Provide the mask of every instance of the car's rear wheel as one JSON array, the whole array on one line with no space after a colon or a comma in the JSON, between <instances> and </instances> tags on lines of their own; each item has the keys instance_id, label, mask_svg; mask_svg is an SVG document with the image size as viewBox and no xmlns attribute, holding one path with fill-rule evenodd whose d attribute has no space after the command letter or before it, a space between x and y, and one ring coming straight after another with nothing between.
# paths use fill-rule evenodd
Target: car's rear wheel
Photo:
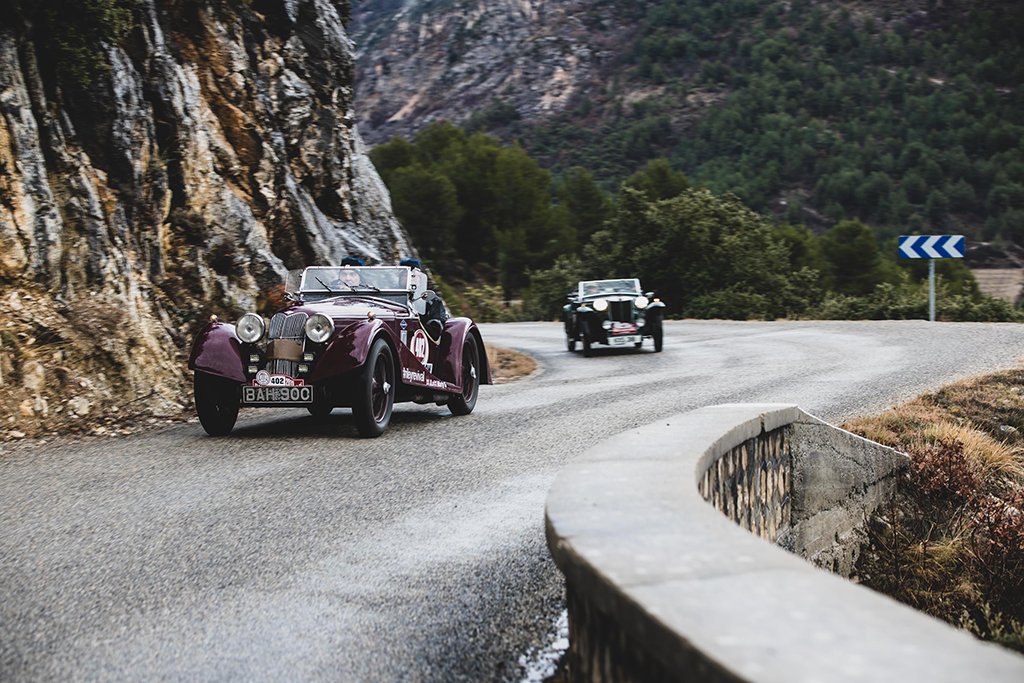
<instances>
[{"instance_id":1,"label":"car's rear wheel","mask_svg":"<svg viewBox=\"0 0 1024 683\"><path fill-rule=\"evenodd\" d=\"M362 371L356 382L356 393L352 408L357 429L362 437L373 438L380 436L386 429L391 419L394 402L395 384L395 368L393 355L390 348L384 339L378 339L372 346Z\"/></svg>"},{"instance_id":2,"label":"car's rear wheel","mask_svg":"<svg viewBox=\"0 0 1024 683\"><path fill-rule=\"evenodd\" d=\"M478 396L480 377L479 350L474 338L470 337L464 342L462 360L462 393L451 398L448 403L449 410L455 415L467 415L473 411Z\"/></svg>"},{"instance_id":3,"label":"car's rear wheel","mask_svg":"<svg viewBox=\"0 0 1024 683\"><path fill-rule=\"evenodd\" d=\"M235 425L241 402L241 384L235 381L196 370L194 380L194 399L197 415L205 431L211 436L221 436L229 434Z\"/></svg>"},{"instance_id":4,"label":"car's rear wheel","mask_svg":"<svg viewBox=\"0 0 1024 683\"><path fill-rule=\"evenodd\" d=\"M588 358L592 356L592 351L590 334L589 323L584 322L582 326L582 341L583 355Z\"/></svg>"},{"instance_id":5,"label":"car's rear wheel","mask_svg":"<svg viewBox=\"0 0 1024 683\"><path fill-rule=\"evenodd\" d=\"M576 352L576 345L577 341L574 335L570 333L567 328L566 335L566 344L568 352Z\"/></svg>"}]
</instances>

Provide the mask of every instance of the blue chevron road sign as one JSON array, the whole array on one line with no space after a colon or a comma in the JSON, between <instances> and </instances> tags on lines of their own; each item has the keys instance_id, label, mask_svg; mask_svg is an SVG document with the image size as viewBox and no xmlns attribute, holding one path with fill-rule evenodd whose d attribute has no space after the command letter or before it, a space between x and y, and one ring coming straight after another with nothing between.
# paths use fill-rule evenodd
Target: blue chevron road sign
<instances>
[{"instance_id":1,"label":"blue chevron road sign","mask_svg":"<svg viewBox=\"0 0 1024 683\"><path fill-rule=\"evenodd\" d=\"M963 235L948 235L914 236L900 235L899 240L899 257L904 258L963 258L965 250L965 239Z\"/></svg>"},{"instance_id":2,"label":"blue chevron road sign","mask_svg":"<svg viewBox=\"0 0 1024 683\"><path fill-rule=\"evenodd\" d=\"M965 251L965 238L961 235L948 235L914 236L900 235L899 240L899 257L912 259L925 258L929 259L929 320L934 322L936 309L935 294L935 259L946 258L963 258Z\"/></svg>"}]
</instances>

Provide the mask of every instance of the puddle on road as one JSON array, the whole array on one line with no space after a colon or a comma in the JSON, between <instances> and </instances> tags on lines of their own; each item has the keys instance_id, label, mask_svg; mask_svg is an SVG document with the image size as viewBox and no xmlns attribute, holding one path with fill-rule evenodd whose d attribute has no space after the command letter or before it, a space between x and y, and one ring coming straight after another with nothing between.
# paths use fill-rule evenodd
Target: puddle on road
<instances>
[{"instance_id":1,"label":"puddle on road","mask_svg":"<svg viewBox=\"0 0 1024 683\"><path fill-rule=\"evenodd\" d=\"M563 610L554 624L546 640L546 644L539 650L530 649L519 657L518 663L524 674L519 683L559 683L565 680L564 671L564 657L569 645L567 610Z\"/></svg>"}]
</instances>

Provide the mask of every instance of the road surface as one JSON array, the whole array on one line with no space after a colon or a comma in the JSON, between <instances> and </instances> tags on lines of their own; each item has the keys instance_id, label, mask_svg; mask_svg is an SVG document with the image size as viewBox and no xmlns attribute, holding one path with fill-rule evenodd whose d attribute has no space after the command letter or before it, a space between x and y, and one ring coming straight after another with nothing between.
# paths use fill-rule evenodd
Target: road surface
<instances>
[{"instance_id":1,"label":"road surface","mask_svg":"<svg viewBox=\"0 0 1024 683\"><path fill-rule=\"evenodd\" d=\"M668 322L664 352L602 351L589 360L566 352L559 324L537 323L483 326L485 340L531 353L541 363L539 373L518 383L484 388L474 414L455 419L443 408L398 405L389 431L379 440L359 440L347 409L320 423L299 410L245 411L231 437L209 439L195 423L137 436L7 448L0 456L0 680L204 680L475 681L517 679L519 654L542 643L561 609L561 580L547 554L543 531L543 504L548 486L561 466L604 437L686 410L721 402L791 402L832 421L875 412L954 378L1015 366L1024 354L1024 325L907 322L712 322Z\"/></svg>"}]
</instances>

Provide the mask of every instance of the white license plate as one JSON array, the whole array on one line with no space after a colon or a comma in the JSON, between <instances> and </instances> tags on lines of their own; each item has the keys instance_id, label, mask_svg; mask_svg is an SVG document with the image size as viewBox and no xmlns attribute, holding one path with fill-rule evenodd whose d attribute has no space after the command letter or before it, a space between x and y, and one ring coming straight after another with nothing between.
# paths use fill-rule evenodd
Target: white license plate
<instances>
[{"instance_id":1,"label":"white license plate","mask_svg":"<svg viewBox=\"0 0 1024 683\"><path fill-rule=\"evenodd\" d=\"M642 337L639 335L631 335L627 336L609 337L609 345L616 346L634 344L641 341Z\"/></svg>"},{"instance_id":2,"label":"white license plate","mask_svg":"<svg viewBox=\"0 0 1024 683\"><path fill-rule=\"evenodd\" d=\"M306 385L302 386L283 387L271 386L267 387L261 386L243 386L243 403L253 405L292 404L309 404L313 402L312 386Z\"/></svg>"}]
</instances>

